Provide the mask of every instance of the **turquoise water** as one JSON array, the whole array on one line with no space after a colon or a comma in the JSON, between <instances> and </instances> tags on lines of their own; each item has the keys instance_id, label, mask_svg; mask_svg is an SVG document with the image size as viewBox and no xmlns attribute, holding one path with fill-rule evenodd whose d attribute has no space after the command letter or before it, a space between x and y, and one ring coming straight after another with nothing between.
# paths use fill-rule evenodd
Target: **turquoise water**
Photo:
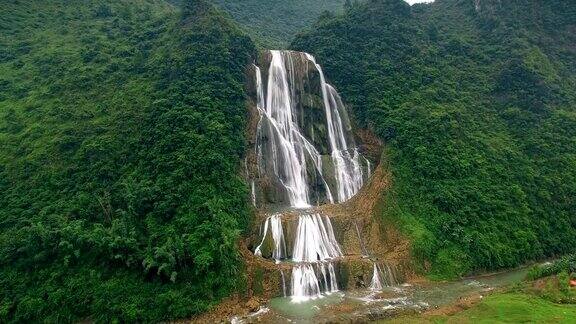
<instances>
[{"instance_id":1,"label":"turquoise water","mask_svg":"<svg viewBox=\"0 0 576 324\"><path fill-rule=\"evenodd\" d=\"M426 303L431 306L442 306L453 302L460 297L483 291L489 291L493 289L510 285L520 282L527 275L528 267L507 272L484 276L477 277L450 282L434 283L424 286L414 288L412 298Z\"/></svg>"},{"instance_id":2,"label":"turquoise water","mask_svg":"<svg viewBox=\"0 0 576 324\"><path fill-rule=\"evenodd\" d=\"M341 292L336 292L328 295L325 295L320 298L315 299L299 303L292 302L290 297L282 297L274 298L269 301L269 307L280 315L289 318L296 320L300 320L299 322L304 323L314 318L320 311L328 306L338 304L344 302L345 298L345 293Z\"/></svg>"},{"instance_id":3,"label":"turquoise water","mask_svg":"<svg viewBox=\"0 0 576 324\"><path fill-rule=\"evenodd\" d=\"M401 312L414 310L419 311L452 303L461 297L477 293L488 292L496 288L507 286L520 282L528 271L528 267L491 275L481 276L448 282L433 282L420 285L402 285L394 287L385 287L381 293L375 293L368 290L360 290L334 293L312 300L295 304L289 297L272 298L268 304L269 310L268 319L273 318L274 323L302 323L367 321L394 316Z\"/></svg>"}]
</instances>

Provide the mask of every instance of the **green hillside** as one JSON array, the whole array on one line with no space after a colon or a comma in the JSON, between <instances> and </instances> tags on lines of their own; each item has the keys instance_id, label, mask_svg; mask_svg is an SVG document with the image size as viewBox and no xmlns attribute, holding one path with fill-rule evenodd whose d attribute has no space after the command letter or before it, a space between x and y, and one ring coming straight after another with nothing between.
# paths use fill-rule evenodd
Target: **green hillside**
<instances>
[{"instance_id":1,"label":"green hillside","mask_svg":"<svg viewBox=\"0 0 576 324\"><path fill-rule=\"evenodd\" d=\"M0 270L0 322L156 322L183 319L204 312L230 294L246 291L247 275L236 244L252 225L248 188L241 177L247 119L245 84L246 68L257 56L256 47L275 48L289 47L314 54L328 77L349 104L356 125L372 129L385 143L384 155L393 172L392 190L385 193L382 217L397 224L411 240L417 266L435 278L450 278L476 271L512 267L528 261L575 252L576 240L576 6L566 0L437 0L433 4L409 6L401 0L344 1L215 0L221 11L204 0L3 0L0 6Z\"/></svg>"},{"instance_id":2,"label":"green hillside","mask_svg":"<svg viewBox=\"0 0 576 324\"><path fill-rule=\"evenodd\" d=\"M314 54L342 95L352 106L358 124L372 128L387 144L387 154L394 175L392 192L387 195L384 217L395 220L413 241L413 251L423 269L438 277L450 277L481 269L493 269L516 266L526 261L573 251L576 244L576 63L576 7L564 1L437 0L434 4L409 6L401 0L372 0L365 4L352 6L344 15L326 16L319 20L312 31L299 36L291 47Z\"/></svg>"},{"instance_id":3,"label":"green hillside","mask_svg":"<svg viewBox=\"0 0 576 324\"><path fill-rule=\"evenodd\" d=\"M229 14L263 49L275 49L286 48L289 43L297 33L311 26L314 22L324 11L337 12L342 11L344 0L238 0L214 0L212 1Z\"/></svg>"},{"instance_id":4,"label":"green hillside","mask_svg":"<svg viewBox=\"0 0 576 324\"><path fill-rule=\"evenodd\" d=\"M245 146L244 127L246 116L243 87L244 69L255 53L252 42L211 8L196 0L187 1L183 12L161 0L20 1L6 0L0 8L0 167L0 322L72 322L85 319L100 322L146 322L182 318L198 313L242 286L242 264L236 252L236 240L248 224L247 188L239 177L240 159Z\"/></svg>"}]
</instances>

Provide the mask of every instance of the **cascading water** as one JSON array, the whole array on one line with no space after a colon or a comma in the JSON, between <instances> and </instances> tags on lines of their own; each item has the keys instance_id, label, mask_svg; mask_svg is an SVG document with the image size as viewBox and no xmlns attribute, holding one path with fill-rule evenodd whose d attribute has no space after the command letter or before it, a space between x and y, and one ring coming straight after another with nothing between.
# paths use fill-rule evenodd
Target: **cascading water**
<instances>
[{"instance_id":1,"label":"cascading water","mask_svg":"<svg viewBox=\"0 0 576 324\"><path fill-rule=\"evenodd\" d=\"M324 221L318 213L311 215L301 215L299 218L297 232L292 257L295 262L306 262L327 261L342 256L342 252L336 240L331 223L328 217L324 215Z\"/></svg>"},{"instance_id":2,"label":"cascading water","mask_svg":"<svg viewBox=\"0 0 576 324\"><path fill-rule=\"evenodd\" d=\"M283 296L285 297L287 296L286 285L284 272L281 268L280 272L281 274L282 286Z\"/></svg>"},{"instance_id":3,"label":"cascading water","mask_svg":"<svg viewBox=\"0 0 576 324\"><path fill-rule=\"evenodd\" d=\"M290 206L301 208L311 207L311 187L321 186L325 192L325 199L330 203L347 201L360 189L364 181L359 152L354 143L345 106L336 90L326 82L321 68L310 54L285 51L270 51L271 58L267 78L267 84L264 88L260 68L256 67L256 79L257 105L260 116L257 128L257 142L256 146L258 170L261 174L265 174L281 184ZM318 93L306 94L311 98L315 95L322 100L324 113L323 128L326 129L325 139L331 159L334 180L331 186L326 179L326 172L330 167L324 164L321 152L314 145L314 133L307 134L299 124L298 118L304 119L306 114L298 110L299 100L303 100L300 87L314 87L307 83L308 74L302 75L296 71L294 59L300 60L298 65L310 62L319 76ZM337 192L337 197L333 196L332 192Z\"/></svg>"},{"instance_id":4,"label":"cascading water","mask_svg":"<svg viewBox=\"0 0 576 324\"><path fill-rule=\"evenodd\" d=\"M299 208L309 207L308 198L308 189L306 177L306 161L305 152L318 159L318 155L314 148L301 133L293 118L292 104L286 66L281 53L273 50L268 76L267 97L263 98L264 92L262 87L260 71L257 70L258 103L260 118L257 137L265 126L268 137L267 148L271 155L266 157L266 162L271 162L273 173L285 189L290 205ZM257 145L258 157L258 165L262 163L264 157L262 156L263 144Z\"/></svg>"},{"instance_id":5,"label":"cascading water","mask_svg":"<svg viewBox=\"0 0 576 324\"><path fill-rule=\"evenodd\" d=\"M284 237L284 233L282 225L282 221L279 214L275 214L267 218L264 223L264 227L261 244L257 246L254 252L255 255L262 256L261 248L264 242L268 236L268 232L269 228L272 238L272 242L274 243L274 247L272 253L272 258L278 263L282 259L286 258L286 245Z\"/></svg>"},{"instance_id":6,"label":"cascading water","mask_svg":"<svg viewBox=\"0 0 576 324\"><path fill-rule=\"evenodd\" d=\"M335 237L330 219L326 216L323 217L318 214L304 215L299 216L295 242L292 255L293 261L299 263L293 268L292 281L292 300L296 302L304 301L311 298L315 298L319 297L322 291L327 292L333 292L338 291L338 286L334 266L331 260L343 256L340 247Z\"/></svg>"},{"instance_id":7,"label":"cascading water","mask_svg":"<svg viewBox=\"0 0 576 324\"><path fill-rule=\"evenodd\" d=\"M369 288L374 291L381 291L383 286L381 282L379 270L376 263L374 263L373 266L373 271L372 280L370 285Z\"/></svg>"},{"instance_id":8,"label":"cascading water","mask_svg":"<svg viewBox=\"0 0 576 324\"><path fill-rule=\"evenodd\" d=\"M277 202L284 202L290 207L302 209L324 202L330 203L343 202L355 195L362 186L365 180L360 160L364 160L355 145L346 109L335 88L327 84L321 68L310 54L287 51L270 51L268 72L264 79L259 67L255 65L256 101L259 118L256 133L256 155L260 187L268 186L268 193L261 196L274 196ZM293 264L290 293L292 300L298 302L319 297L323 294L339 291L334 260L342 257L342 251L338 243L329 216L302 210L297 217L297 227L291 253ZM289 258L285 237L282 214L274 214L265 220L262 232L262 240L253 253L262 257L262 249L266 240L271 240L272 259L277 262ZM256 206L256 195L253 189L253 202ZM320 106L313 106L319 101Z\"/></svg>"},{"instance_id":9,"label":"cascading water","mask_svg":"<svg viewBox=\"0 0 576 324\"><path fill-rule=\"evenodd\" d=\"M306 56L319 72L324 106L326 113L326 121L330 146L332 151L331 155L334 165L337 186L338 202L343 202L350 198L362 187L363 183L362 170L359 161L359 154L357 148L353 148L351 153L346 140L341 114L347 116L345 108L339 95L333 87L325 82L325 78L321 66L317 64L314 57L307 53Z\"/></svg>"},{"instance_id":10,"label":"cascading water","mask_svg":"<svg viewBox=\"0 0 576 324\"><path fill-rule=\"evenodd\" d=\"M372 166L369 160L365 158L366 164L367 173L367 177L368 179L371 178Z\"/></svg>"},{"instance_id":11,"label":"cascading water","mask_svg":"<svg viewBox=\"0 0 576 324\"><path fill-rule=\"evenodd\" d=\"M256 198L255 187L255 183L252 179L251 184L251 197L252 203L254 207L258 207L256 205Z\"/></svg>"},{"instance_id":12,"label":"cascading water","mask_svg":"<svg viewBox=\"0 0 576 324\"><path fill-rule=\"evenodd\" d=\"M375 261L373 264L373 271L372 280L369 288L374 291L381 291L383 287L396 285L397 283L396 276L394 271L392 267L385 263L380 267Z\"/></svg>"}]
</instances>

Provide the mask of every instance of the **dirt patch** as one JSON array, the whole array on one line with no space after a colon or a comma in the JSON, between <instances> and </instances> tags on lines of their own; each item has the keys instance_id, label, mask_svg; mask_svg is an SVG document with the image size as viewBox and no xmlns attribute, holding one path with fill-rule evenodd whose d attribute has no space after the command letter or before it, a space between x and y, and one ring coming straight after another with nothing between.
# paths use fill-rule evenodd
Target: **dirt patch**
<instances>
[{"instance_id":1,"label":"dirt patch","mask_svg":"<svg viewBox=\"0 0 576 324\"><path fill-rule=\"evenodd\" d=\"M332 314L339 313L350 313L354 311L357 307L356 306L351 304L341 303L342 304L337 304L326 306L323 310L323 312L332 313Z\"/></svg>"},{"instance_id":2,"label":"dirt patch","mask_svg":"<svg viewBox=\"0 0 576 324\"><path fill-rule=\"evenodd\" d=\"M213 308L212 310L199 316L194 317L188 320L180 321L174 323L229 323L232 316L242 315L246 315L249 313L249 309L245 305L246 301L242 297L238 296L234 296L224 300Z\"/></svg>"},{"instance_id":3,"label":"dirt patch","mask_svg":"<svg viewBox=\"0 0 576 324\"><path fill-rule=\"evenodd\" d=\"M374 161L378 161L381 155L383 145L379 138L371 131L367 129L359 129L356 131L356 135L360 140L360 146L361 152L371 160Z\"/></svg>"},{"instance_id":4,"label":"dirt patch","mask_svg":"<svg viewBox=\"0 0 576 324\"><path fill-rule=\"evenodd\" d=\"M535 291L536 292L540 292L544 290L549 284L550 280L549 278L541 278L534 281L531 286L531 290ZM555 281L554 286L557 286L557 284Z\"/></svg>"},{"instance_id":5,"label":"dirt patch","mask_svg":"<svg viewBox=\"0 0 576 324\"><path fill-rule=\"evenodd\" d=\"M429 310L423 313L423 316L446 316L453 315L468 309L479 303L484 298L484 294L475 294L467 296L461 297L458 300L451 304L434 309Z\"/></svg>"},{"instance_id":6,"label":"dirt patch","mask_svg":"<svg viewBox=\"0 0 576 324\"><path fill-rule=\"evenodd\" d=\"M384 223L382 207L383 201L383 194L390 189L392 176L384 161L377 167L368 183L360 190L358 194L344 204L332 205L326 205L319 207L319 211L339 221L347 223L342 244L348 255L352 254L362 254L364 250L377 259L384 261L401 268L406 280L423 280L414 273L411 266L410 241L402 235L396 226L390 223ZM361 239L364 249L357 244Z\"/></svg>"}]
</instances>

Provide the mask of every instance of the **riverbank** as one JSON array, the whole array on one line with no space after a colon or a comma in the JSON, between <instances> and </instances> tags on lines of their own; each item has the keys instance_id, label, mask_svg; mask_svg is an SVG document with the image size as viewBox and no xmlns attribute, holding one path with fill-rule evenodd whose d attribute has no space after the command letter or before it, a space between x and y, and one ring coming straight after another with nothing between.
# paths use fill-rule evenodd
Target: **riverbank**
<instances>
[{"instance_id":1,"label":"riverbank","mask_svg":"<svg viewBox=\"0 0 576 324\"><path fill-rule=\"evenodd\" d=\"M450 307L466 303L472 306L477 301L467 299L471 297L480 299L491 293L520 283L526 276L529 268L520 268L507 272L481 276L448 282L412 282L390 287L383 287L382 291L376 292L366 289L359 289L329 294L321 298L302 303L292 303L289 297L279 297L262 304L260 309L256 313L240 315L233 318L239 322L248 323L321 323L368 322L405 316L410 320L428 319L420 316L444 315L454 313L467 308L461 305L449 311Z\"/></svg>"},{"instance_id":2,"label":"riverbank","mask_svg":"<svg viewBox=\"0 0 576 324\"><path fill-rule=\"evenodd\" d=\"M533 281L524 282L486 294L474 294L460 298L454 303L420 313L392 318L379 321L379 323L576 323L576 288L569 288L566 280L559 280L558 276L551 276Z\"/></svg>"},{"instance_id":3,"label":"riverbank","mask_svg":"<svg viewBox=\"0 0 576 324\"><path fill-rule=\"evenodd\" d=\"M454 305L445 307L440 312L436 310L417 315L394 318L394 319L380 321L380 323L500 323L524 323L528 322L549 323L576 323L576 305L567 305L557 304L536 296L527 293L517 292L504 292L491 295L484 298L472 297L467 298L466 300L474 300L469 303L465 303L459 302Z\"/></svg>"}]
</instances>

